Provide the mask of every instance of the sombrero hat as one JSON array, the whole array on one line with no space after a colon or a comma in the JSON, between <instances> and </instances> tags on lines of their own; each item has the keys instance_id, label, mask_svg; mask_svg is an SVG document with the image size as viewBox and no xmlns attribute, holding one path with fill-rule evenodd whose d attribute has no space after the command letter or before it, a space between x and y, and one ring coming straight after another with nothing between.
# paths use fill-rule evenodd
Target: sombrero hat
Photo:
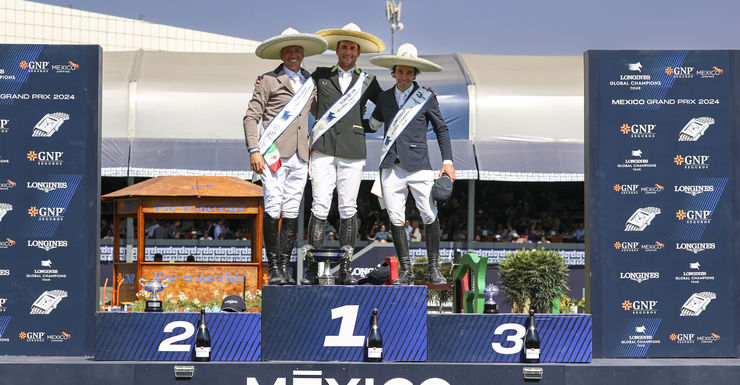
<instances>
[{"instance_id":1,"label":"sombrero hat","mask_svg":"<svg viewBox=\"0 0 740 385\"><path fill-rule=\"evenodd\" d=\"M290 46L302 46L304 57L320 54L327 50L327 41L322 37L315 34L301 33L294 29L289 27L282 32L281 35L270 38L261 43L255 50L255 54L259 57L265 59L281 59L280 55L283 48Z\"/></svg>"},{"instance_id":2,"label":"sombrero hat","mask_svg":"<svg viewBox=\"0 0 740 385\"><path fill-rule=\"evenodd\" d=\"M390 68L396 65L403 65L417 68L421 72L440 72L442 67L428 60L418 57L417 50L413 44L405 43L399 47L395 55L381 55L370 58L370 63L381 67Z\"/></svg>"},{"instance_id":3,"label":"sombrero hat","mask_svg":"<svg viewBox=\"0 0 740 385\"><path fill-rule=\"evenodd\" d=\"M354 23L350 23L339 29L327 29L316 32L316 34L322 36L327 40L329 49L336 49L339 41L351 41L357 43L363 53L377 53L385 50L385 44L377 37L371 34L361 31L359 27Z\"/></svg>"}]
</instances>

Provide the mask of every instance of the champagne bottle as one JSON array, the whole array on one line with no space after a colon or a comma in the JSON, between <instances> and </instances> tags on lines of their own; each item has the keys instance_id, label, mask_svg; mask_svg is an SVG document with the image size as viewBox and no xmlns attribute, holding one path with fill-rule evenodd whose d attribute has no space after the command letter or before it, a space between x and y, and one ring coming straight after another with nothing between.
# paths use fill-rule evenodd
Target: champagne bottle
<instances>
[{"instance_id":1,"label":"champagne bottle","mask_svg":"<svg viewBox=\"0 0 740 385\"><path fill-rule=\"evenodd\" d=\"M370 332L366 340L366 361L371 362L381 362L383 354L382 339L379 329L378 322L378 310L376 307L372 312Z\"/></svg>"},{"instance_id":2,"label":"champagne bottle","mask_svg":"<svg viewBox=\"0 0 740 385\"><path fill-rule=\"evenodd\" d=\"M195 350L195 361L202 362L206 362L210 361L211 346L211 342L209 333L205 321L205 309L200 309L200 320L198 325L198 329L196 333Z\"/></svg>"},{"instance_id":3,"label":"champagne bottle","mask_svg":"<svg viewBox=\"0 0 740 385\"><path fill-rule=\"evenodd\" d=\"M540 341L534 322L534 316L535 312L534 309L530 309L529 314L529 326L526 333L525 338L524 347L525 349L524 362L529 363L538 363L540 360Z\"/></svg>"}]
</instances>

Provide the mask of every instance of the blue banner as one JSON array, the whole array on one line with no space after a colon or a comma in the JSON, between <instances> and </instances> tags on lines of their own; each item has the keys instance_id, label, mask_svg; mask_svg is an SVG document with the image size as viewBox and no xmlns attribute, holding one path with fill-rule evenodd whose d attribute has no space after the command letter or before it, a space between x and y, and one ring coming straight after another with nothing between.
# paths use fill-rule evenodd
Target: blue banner
<instances>
[{"instance_id":1,"label":"blue banner","mask_svg":"<svg viewBox=\"0 0 740 385\"><path fill-rule=\"evenodd\" d=\"M593 314L600 316L595 324L595 352L606 357L712 357L736 355L735 335L737 322L733 272L735 255L731 230L738 219L733 217L732 165L738 161L733 154L735 116L731 78L740 67L731 63L729 51L591 51L586 54L587 86L587 184L590 243L586 246L591 262L592 291L591 298Z\"/></svg>"},{"instance_id":2,"label":"blue banner","mask_svg":"<svg viewBox=\"0 0 740 385\"><path fill-rule=\"evenodd\" d=\"M93 355L94 316L97 287L97 270L100 175L100 74L101 52L100 46L0 45L0 354L61 356L66 355Z\"/></svg>"}]
</instances>

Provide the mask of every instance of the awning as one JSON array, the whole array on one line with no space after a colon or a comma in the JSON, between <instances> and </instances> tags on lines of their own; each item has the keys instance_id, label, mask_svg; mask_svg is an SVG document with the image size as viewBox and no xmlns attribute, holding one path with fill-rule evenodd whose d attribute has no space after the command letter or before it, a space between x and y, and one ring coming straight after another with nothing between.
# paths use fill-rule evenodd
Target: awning
<instances>
[{"instance_id":1,"label":"awning","mask_svg":"<svg viewBox=\"0 0 740 385\"><path fill-rule=\"evenodd\" d=\"M486 142L476 141L475 150L478 165L479 180L487 181L536 182L551 182L584 181L584 152L582 143L542 142Z\"/></svg>"}]
</instances>

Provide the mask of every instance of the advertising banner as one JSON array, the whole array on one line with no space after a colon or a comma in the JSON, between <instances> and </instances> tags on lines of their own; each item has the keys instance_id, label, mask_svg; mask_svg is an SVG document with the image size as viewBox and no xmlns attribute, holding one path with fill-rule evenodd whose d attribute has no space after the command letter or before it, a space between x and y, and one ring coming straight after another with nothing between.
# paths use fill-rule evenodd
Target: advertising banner
<instances>
[{"instance_id":1,"label":"advertising banner","mask_svg":"<svg viewBox=\"0 0 740 385\"><path fill-rule=\"evenodd\" d=\"M100 46L0 45L0 355L93 355L95 299L97 287L97 273L100 173L100 74L101 52Z\"/></svg>"},{"instance_id":2,"label":"advertising banner","mask_svg":"<svg viewBox=\"0 0 740 385\"><path fill-rule=\"evenodd\" d=\"M738 159L733 153L735 112L733 108L734 91L731 86L732 74L740 68L731 61L730 51L588 51L585 56L587 76L587 126L586 130L589 239L587 246L590 262L595 351L606 357L710 357L735 356L736 310L733 269L736 257L731 231L736 220L733 216L732 166Z\"/></svg>"}]
</instances>

